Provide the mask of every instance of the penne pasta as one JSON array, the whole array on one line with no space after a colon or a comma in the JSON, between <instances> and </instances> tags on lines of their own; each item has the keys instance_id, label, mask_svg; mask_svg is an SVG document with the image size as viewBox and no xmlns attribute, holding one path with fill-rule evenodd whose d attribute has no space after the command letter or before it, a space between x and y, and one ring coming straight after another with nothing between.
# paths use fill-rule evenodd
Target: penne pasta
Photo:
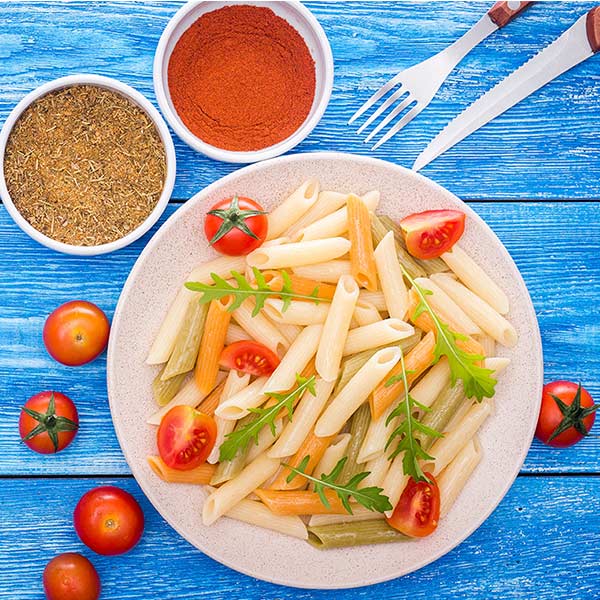
<instances>
[{"instance_id":1,"label":"penne pasta","mask_svg":"<svg viewBox=\"0 0 600 600\"><path fill-rule=\"evenodd\" d=\"M360 487L378 487L382 488L384 480L388 472L391 463L385 455L381 453L381 455L368 461L365 465L364 470L370 474L361 482Z\"/></svg>"},{"instance_id":2,"label":"penne pasta","mask_svg":"<svg viewBox=\"0 0 600 600\"><path fill-rule=\"evenodd\" d=\"M289 323L277 323L276 326L290 346L302 331L302 326L296 325Z\"/></svg>"},{"instance_id":3,"label":"penne pasta","mask_svg":"<svg viewBox=\"0 0 600 600\"><path fill-rule=\"evenodd\" d=\"M386 444L392 431L397 427L398 422L398 418L394 418L388 425L388 419L393 411L397 407L397 402L390 404L380 417L371 420L358 455L358 462L365 463L376 459L384 454Z\"/></svg>"},{"instance_id":4,"label":"penne pasta","mask_svg":"<svg viewBox=\"0 0 600 600\"><path fill-rule=\"evenodd\" d=\"M372 291L376 291L378 287L377 282L377 271L375 262L369 210L365 204L358 196L350 195L347 201L347 215L349 239L351 244L350 251L351 272L358 285Z\"/></svg>"},{"instance_id":5,"label":"penne pasta","mask_svg":"<svg viewBox=\"0 0 600 600\"><path fill-rule=\"evenodd\" d=\"M362 303L357 303L353 315L353 319L360 328L382 320L382 318L378 310L372 304Z\"/></svg>"},{"instance_id":6,"label":"penne pasta","mask_svg":"<svg viewBox=\"0 0 600 600\"><path fill-rule=\"evenodd\" d=\"M375 389L390 372L400 359L400 350L395 346L377 351L342 389L325 410L315 425L315 434L320 437L337 434L348 419L367 398L371 392Z\"/></svg>"},{"instance_id":7,"label":"penne pasta","mask_svg":"<svg viewBox=\"0 0 600 600\"><path fill-rule=\"evenodd\" d=\"M346 255L350 251L351 242L343 237L334 237L326 239L292 243L269 247L261 247L248 254L246 258L248 266L263 269L274 269L295 268L329 261Z\"/></svg>"},{"instance_id":8,"label":"penne pasta","mask_svg":"<svg viewBox=\"0 0 600 600\"><path fill-rule=\"evenodd\" d=\"M215 409L215 414L222 419L235 421L244 417L250 413L250 409L260 406L266 402L267 398L264 392L264 387L268 379L266 376L256 378L253 382L228 398Z\"/></svg>"},{"instance_id":9,"label":"penne pasta","mask_svg":"<svg viewBox=\"0 0 600 600\"><path fill-rule=\"evenodd\" d=\"M401 495L409 480L409 476L404 473L403 463L404 452L400 452L392 461L384 479L382 486L383 490L382 494L387 495L393 508L397 505ZM385 513L388 518L393 514L393 509Z\"/></svg>"},{"instance_id":10,"label":"penne pasta","mask_svg":"<svg viewBox=\"0 0 600 600\"><path fill-rule=\"evenodd\" d=\"M153 472L164 481L170 483L178 483L198 485L204 484L208 484L214 472L216 467L210 464L203 464L193 469L184 471L168 467L164 462L160 456L147 456L147 461Z\"/></svg>"},{"instance_id":11,"label":"penne pasta","mask_svg":"<svg viewBox=\"0 0 600 600\"><path fill-rule=\"evenodd\" d=\"M246 463L250 463L261 454L270 449L281 433L283 429L283 419L279 418L274 422L275 434L271 431L270 427L264 427L260 432L256 443L250 444L246 459Z\"/></svg>"},{"instance_id":12,"label":"penne pasta","mask_svg":"<svg viewBox=\"0 0 600 600\"><path fill-rule=\"evenodd\" d=\"M358 521L383 520L385 515L376 511L372 511L360 505L357 505L352 507L353 514L346 512L342 514L332 514L312 515L308 522L309 527L314 527L326 525L331 525L345 523L352 523Z\"/></svg>"},{"instance_id":13,"label":"penne pasta","mask_svg":"<svg viewBox=\"0 0 600 600\"><path fill-rule=\"evenodd\" d=\"M411 389L411 395L415 401L426 407L430 407L446 386L450 385L450 368L446 357L441 357L439 361L430 368L425 374Z\"/></svg>"},{"instance_id":14,"label":"penne pasta","mask_svg":"<svg viewBox=\"0 0 600 600\"><path fill-rule=\"evenodd\" d=\"M294 272L297 276L331 284L337 284L340 278L343 276L351 274L350 260L332 260L326 262L309 265L295 267Z\"/></svg>"},{"instance_id":15,"label":"penne pasta","mask_svg":"<svg viewBox=\"0 0 600 600\"><path fill-rule=\"evenodd\" d=\"M268 230L267 239L271 240L280 236L304 215L315 203L319 195L320 184L316 179L312 178L305 181L280 204L268 214Z\"/></svg>"},{"instance_id":16,"label":"penne pasta","mask_svg":"<svg viewBox=\"0 0 600 600\"><path fill-rule=\"evenodd\" d=\"M408 297L407 290L404 280L402 269L398 260L398 255L394 236L392 232L388 232L377 246L374 252L374 256L377 269L377 273L385 300L385 304L390 317L405 320L408 309Z\"/></svg>"},{"instance_id":17,"label":"penne pasta","mask_svg":"<svg viewBox=\"0 0 600 600\"><path fill-rule=\"evenodd\" d=\"M279 460L270 458L263 454L247 465L237 477L225 483L206 498L203 505L202 518L204 525L209 525L228 512L245 497L273 475L279 467Z\"/></svg>"},{"instance_id":18,"label":"penne pasta","mask_svg":"<svg viewBox=\"0 0 600 600\"><path fill-rule=\"evenodd\" d=\"M343 350L343 356L360 353L365 350L387 345L392 344L408 337L414 334L414 328L407 323L399 319L393 318L389 318L364 326L349 330Z\"/></svg>"},{"instance_id":19,"label":"penne pasta","mask_svg":"<svg viewBox=\"0 0 600 600\"><path fill-rule=\"evenodd\" d=\"M479 265L456 243L450 251L443 254L441 258L456 275L461 280L463 284L500 314L505 316L509 311L509 301L506 295L499 287Z\"/></svg>"},{"instance_id":20,"label":"penne pasta","mask_svg":"<svg viewBox=\"0 0 600 600\"><path fill-rule=\"evenodd\" d=\"M274 324L269 321L262 313L252 316L255 306L253 299L248 298L237 308L233 312L233 317L240 327L254 340L261 343L277 354L280 355L289 345L288 341L277 328Z\"/></svg>"},{"instance_id":21,"label":"penne pasta","mask_svg":"<svg viewBox=\"0 0 600 600\"><path fill-rule=\"evenodd\" d=\"M358 296L358 286L352 277L344 276L339 280L323 329L316 355L315 363L318 374L327 381L333 381L337 378L345 342Z\"/></svg>"},{"instance_id":22,"label":"penne pasta","mask_svg":"<svg viewBox=\"0 0 600 600\"><path fill-rule=\"evenodd\" d=\"M206 397L200 404L197 408L198 411L209 416L213 416L215 411L217 407L225 385L225 381L222 381L216 385L216 386Z\"/></svg>"},{"instance_id":23,"label":"penne pasta","mask_svg":"<svg viewBox=\"0 0 600 600\"><path fill-rule=\"evenodd\" d=\"M359 303L363 304L369 304L375 307L379 311L384 312L388 311L384 293L379 291L372 292L367 290L361 289L359 295Z\"/></svg>"},{"instance_id":24,"label":"penne pasta","mask_svg":"<svg viewBox=\"0 0 600 600\"><path fill-rule=\"evenodd\" d=\"M318 526L308 526L308 542L314 547L321 550L346 547L407 541L412 540L389 525L382 519L373 519Z\"/></svg>"},{"instance_id":25,"label":"penne pasta","mask_svg":"<svg viewBox=\"0 0 600 600\"><path fill-rule=\"evenodd\" d=\"M226 335L225 340L225 345L229 345L236 342L240 341L251 340L251 336L243 329L239 325L230 322Z\"/></svg>"},{"instance_id":26,"label":"penne pasta","mask_svg":"<svg viewBox=\"0 0 600 600\"><path fill-rule=\"evenodd\" d=\"M329 311L329 303L324 303L317 304L301 301L291 301L286 308L283 300L275 298L270 298L265 301L264 312L271 320L281 324L291 324L305 326L324 323Z\"/></svg>"},{"instance_id":27,"label":"penne pasta","mask_svg":"<svg viewBox=\"0 0 600 600\"><path fill-rule=\"evenodd\" d=\"M337 464L341 458L346 455L346 451L350 441L351 437L350 433L343 433L335 437L329 447L327 447L320 460L314 469L314 476L319 478L324 474L329 474Z\"/></svg>"},{"instance_id":28,"label":"penne pasta","mask_svg":"<svg viewBox=\"0 0 600 600\"><path fill-rule=\"evenodd\" d=\"M361 470L357 459L359 451L367 431L370 420L369 410L367 405L361 405L352 416L350 423L350 440L346 452L346 461L340 474L340 481L348 481Z\"/></svg>"},{"instance_id":29,"label":"penne pasta","mask_svg":"<svg viewBox=\"0 0 600 600\"><path fill-rule=\"evenodd\" d=\"M491 337L485 334L481 334L475 338L481 345L483 349L484 355L488 357L493 357L496 353L496 344L495 340Z\"/></svg>"},{"instance_id":30,"label":"penne pasta","mask_svg":"<svg viewBox=\"0 0 600 600\"><path fill-rule=\"evenodd\" d=\"M162 380L162 374L164 371L164 366L163 369L157 374L152 383L152 391L157 404L160 406L166 405L178 392L181 388L185 379L186 379L189 373L184 373L170 378L165 381Z\"/></svg>"},{"instance_id":31,"label":"penne pasta","mask_svg":"<svg viewBox=\"0 0 600 600\"><path fill-rule=\"evenodd\" d=\"M309 490L278 490L256 489L255 493L274 515L311 515L322 514L343 513L347 512L342 503L334 491L327 489L323 491L330 507L325 506L317 493Z\"/></svg>"}]
</instances>

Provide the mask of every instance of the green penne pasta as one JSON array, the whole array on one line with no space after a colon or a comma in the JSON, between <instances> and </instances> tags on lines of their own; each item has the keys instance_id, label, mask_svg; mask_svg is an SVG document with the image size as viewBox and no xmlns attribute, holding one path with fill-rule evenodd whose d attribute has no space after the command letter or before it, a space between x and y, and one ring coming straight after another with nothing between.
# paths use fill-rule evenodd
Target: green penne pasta
<instances>
[{"instance_id":1,"label":"green penne pasta","mask_svg":"<svg viewBox=\"0 0 600 600\"><path fill-rule=\"evenodd\" d=\"M248 443L245 447L240 448L235 456L232 460L228 460L220 461L214 474L210 481L210 485L218 485L230 480L237 476L243 469L245 465L247 456L251 448L252 443ZM247 424L255 419L257 416L252 413L237 421L234 431L244 428Z\"/></svg>"},{"instance_id":2,"label":"green penne pasta","mask_svg":"<svg viewBox=\"0 0 600 600\"><path fill-rule=\"evenodd\" d=\"M164 381L181 374L186 373L194 368L197 358L206 317L208 309L208 304L201 304L198 302L191 302L187 310L184 321L176 339L173 351L165 368L161 377Z\"/></svg>"},{"instance_id":3,"label":"green penne pasta","mask_svg":"<svg viewBox=\"0 0 600 600\"><path fill-rule=\"evenodd\" d=\"M182 373L166 380L161 379L165 369L163 368L156 376L152 383L153 394L156 401L159 406L164 406L170 402L180 389L188 373Z\"/></svg>"},{"instance_id":4,"label":"green penne pasta","mask_svg":"<svg viewBox=\"0 0 600 600\"><path fill-rule=\"evenodd\" d=\"M369 520L308 527L308 542L317 549L324 549L355 546L408 541L411 539L389 526L385 520Z\"/></svg>"},{"instance_id":5,"label":"green penne pasta","mask_svg":"<svg viewBox=\"0 0 600 600\"><path fill-rule=\"evenodd\" d=\"M340 481L345 482L349 480L360 471L357 461L358 454L363 442L371 420L370 408L367 402L359 407L351 418L350 427L350 431L351 437L345 454L347 458L346 462L340 476Z\"/></svg>"}]
</instances>

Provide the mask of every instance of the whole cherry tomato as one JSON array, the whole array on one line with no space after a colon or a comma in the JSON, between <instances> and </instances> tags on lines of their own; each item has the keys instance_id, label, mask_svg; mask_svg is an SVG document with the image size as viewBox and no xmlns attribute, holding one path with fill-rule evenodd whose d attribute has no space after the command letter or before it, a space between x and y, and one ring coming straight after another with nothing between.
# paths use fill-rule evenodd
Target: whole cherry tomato
<instances>
[{"instance_id":1,"label":"whole cherry tomato","mask_svg":"<svg viewBox=\"0 0 600 600\"><path fill-rule=\"evenodd\" d=\"M100 597L101 586L98 574L92 563L85 557L77 553L64 553L55 557L46 565L43 575L43 586L47 600L96 600Z\"/></svg>"}]
</instances>

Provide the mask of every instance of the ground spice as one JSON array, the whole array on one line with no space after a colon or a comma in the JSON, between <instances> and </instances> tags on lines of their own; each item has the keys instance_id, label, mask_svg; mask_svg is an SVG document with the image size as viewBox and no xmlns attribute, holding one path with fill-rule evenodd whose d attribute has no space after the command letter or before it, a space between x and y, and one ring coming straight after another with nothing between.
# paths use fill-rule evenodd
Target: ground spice
<instances>
[{"instance_id":1,"label":"ground spice","mask_svg":"<svg viewBox=\"0 0 600 600\"><path fill-rule=\"evenodd\" d=\"M17 209L34 228L51 238L72 245L86 246L104 244L121 238L141 224L153 210L162 192L166 174L166 157L163 143L152 121L145 112L122 95L107 89L91 85L79 85L52 92L33 103L22 115L12 130L5 152L4 173L9 193Z\"/></svg>"},{"instance_id":2,"label":"ground spice","mask_svg":"<svg viewBox=\"0 0 600 600\"><path fill-rule=\"evenodd\" d=\"M232 5L204 14L184 32L171 54L168 71L168 82L171 99L178 114L188 129L203 141L222 149L237 151L249 151L263 149L287 138L299 128L309 114L315 94L315 69L314 62L304 40L294 28L269 8L246 5Z\"/></svg>"}]
</instances>

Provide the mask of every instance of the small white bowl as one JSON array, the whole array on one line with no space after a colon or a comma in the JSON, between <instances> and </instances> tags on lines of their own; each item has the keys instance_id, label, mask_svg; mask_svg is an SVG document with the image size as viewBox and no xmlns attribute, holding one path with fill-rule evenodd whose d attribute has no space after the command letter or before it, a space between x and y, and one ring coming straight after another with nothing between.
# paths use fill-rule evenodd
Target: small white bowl
<instances>
[{"instance_id":1,"label":"small white bowl","mask_svg":"<svg viewBox=\"0 0 600 600\"><path fill-rule=\"evenodd\" d=\"M21 229L36 241L56 251L68 254L87 256L103 254L125 247L144 235L157 221L168 204L175 183L176 160L173 142L167 126L157 109L140 93L131 87L117 80L102 76L87 74L78 74L57 79L42 85L25 96L14 108L5 122L0 133L0 197L12 218ZM14 126L24 111L35 101L53 91L77 85L93 85L114 91L129 99L146 113L156 127L165 149L166 161L166 177L162 193L156 205L146 220L135 229L123 237L110 243L92 246L80 246L63 243L48 237L36 229L23 217L14 204L8 191L4 175L4 158L7 142Z\"/></svg>"},{"instance_id":2,"label":"small white bowl","mask_svg":"<svg viewBox=\"0 0 600 600\"><path fill-rule=\"evenodd\" d=\"M332 92L334 72L333 57L327 37L320 24L310 11L297 0L285 1L247 1L191 0L180 9L171 19L162 34L155 54L153 71L154 87L158 103L167 120L175 132L187 145L213 159L233 163L250 163L264 160L278 156L290 150L307 137L320 120L327 106ZM296 132L281 142L257 151L235 151L225 150L204 142L188 129L178 115L171 100L168 83L168 65L173 50L180 37L201 15L232 4L243 4L267 7L294 27L305 41L315 63L316 88L315 95L311 109L306 119Z\"/></svg>"}]
</instances>

